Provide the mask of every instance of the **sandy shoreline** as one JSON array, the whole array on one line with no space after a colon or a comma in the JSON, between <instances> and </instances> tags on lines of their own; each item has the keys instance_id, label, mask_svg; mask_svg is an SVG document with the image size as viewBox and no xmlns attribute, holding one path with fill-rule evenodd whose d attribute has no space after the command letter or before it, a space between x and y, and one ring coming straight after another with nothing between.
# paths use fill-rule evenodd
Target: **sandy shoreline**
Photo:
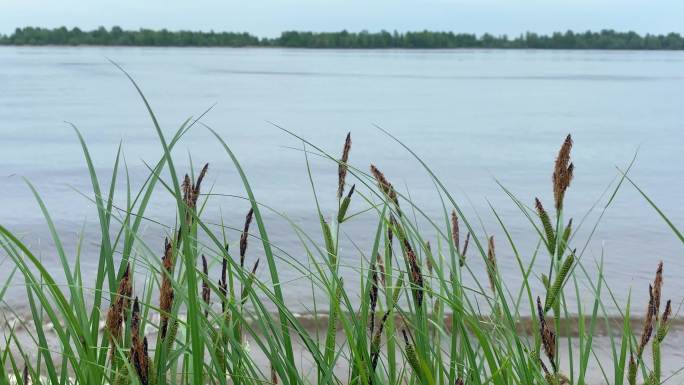
<instances>
[{"instance_id":1,"label":"sandy shoreline","mask_svg":"<svg viewBox=\"0 0 684 385\"><path fill-rule=\"evenodd\" d=\"M612 378L614 371L612 364L614 360L611 344L611 336L606 333L606 320L601 319L597 324L593 340L595 356L589 361L587 372L588 385L598 385L606 383L601 373L605 372L608 378ZM680 348L684 342L684 322L676 319L662 347L662 355L663 379L673 375L670 383L684 382L684 373L677 372L684 364L684 351ZM32 337L36 333L31 319L15 320L0 325L3 334L7 334L12 326L16 337L16 342L20 344L30 360L35 360L38 350L30 348L36 345ZM564 373L571 373L567 359L569 346L574 350L580 349L580 341L577 337L577 320L575 318L562 322L559 332L559 350L561 357L561 368ZM315 380L316 366L308 351L299 338L294 338L294 352L300 371ZM324 335L328 318L326 314L299 314L297 320L310 335ZM267 377L270 370L268 357L260 349L252 336L247 336L245 343L249 350L253 360ZM43 329L48 340L48 345L53 352L60 351L59 341L52 325L46 322ZM517 328L521 334L529 336L535 325L531 318L523 318L518 324ZM618 356L621 335L617 335L622 321L617 318L607 319L608 324L613 324L613 336ZM348 374L348 368L344 365L344 361L340 360L335 369L335 373L343 380ZM151 341L156 340L156 328L149 324L144 332ZM346 337L342 332L338 332L337 337L338 346L346 346ZM642 320L634 319L631 326L639 336ZM9 350L20 356L16 346L11 346ZM443 324L447 328L451 321L448 316ZM651 358L647 350L644 359L649 363ZM573 363L576 377L578 363ZM153 318L150 322L155 323L159 321ZM183 332L178 335L182 338ZM103 321L100 328L104 327Z\"/></svg>"}]
</instances>

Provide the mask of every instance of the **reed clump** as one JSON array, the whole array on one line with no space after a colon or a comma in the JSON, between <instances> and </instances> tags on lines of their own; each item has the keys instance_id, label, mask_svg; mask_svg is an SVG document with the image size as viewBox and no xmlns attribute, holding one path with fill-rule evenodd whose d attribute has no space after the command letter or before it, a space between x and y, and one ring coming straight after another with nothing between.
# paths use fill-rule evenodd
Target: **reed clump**
<instances>
[{"instance_id":1,"label":"reed clump","mask_svg":"<svg viewBox=\"0 0 684 385\"><path fill-rule=\"evenodd\" d=\"M574 174L571 135L563 141L551 173L554 204L549 211L538 197L530 208L512 195L539 246L534 250L522 249L493 208L501 228L483 230L468 219L457 200L420 158L443 203L443 216L436 220L411 199L408 191L400 193L374 164L367 173L351 164L352 133L345 136L340 158L306 141L305 162L311 152L337 166L338 184L329 188L338 205L321 205L314 175L310 175L320 235L310 234L287 215L261 204L237 158L223 138L211 130L237 171L244 190L244 198L228 201L235 207L248 210L242 222L234 227L214 218L205 219L205 209L223 194L204 193L201 184L209 176L207 163L194 178L192 172L179 179L172 150L194 123L189 119L169 138L153 119L163 152L138 194L129 192L121 209L103 191L117 192L118 161L109 189L101 189L95 169L89 164L102 233L99 264L93 282L61 247L58 251L65 277L57 279L23 241L0 223L0 246L22 279L31 309L35 358L16 362L25 349L13 328L0 343L0 385L17 382L34 384L42 374L48 384L232 384L485 385L583 385L590 383L589 362L598 360L593 338L597 323L609 318L605 282L602 262L592 259L590 275L584 261L588 258L575 238L577 232L564 201ZM636 385L639 377L646 385L659 384L673 368L663 368L663 347L674 317L671 300L661 308L664 269L661 263L649 288L649 303L640 337L631 330L629 302L620 312L627 316L622 326L605 323L614 341L614 359L602 363L601 383ZM143 230L148 205L160 190L173 197L176 204L175 222L167 224L162 256L144 241ZM266 211L292 224L292 237L301 243L296 251L274 244ZM374 225L368 246L345 232L361 216ZM561 325L565 325L576 319L578 347L570 343L562 348ZM308 328L291 300L309 307L318 329ZM566 294L569 287L589 287L574 303ZM52 323L57 344L51 345L42 327L45 322ZM503 279L514 271L502 270L518 264L520 282ZM522 334L520 322L533 319L533 335ZM99 332L101 308L106 308L104 333ZM293 285L302 282L311 288L310 294ZM649 344L653 362L645 363ZM91 159L86 143L82 141L86 159ZM36 190L31 187L41 207L45 207ZM54 241L59 244L59 232L53 230ZM45 210L48 226L55 226Z\"/></svg>"}]
</instances>

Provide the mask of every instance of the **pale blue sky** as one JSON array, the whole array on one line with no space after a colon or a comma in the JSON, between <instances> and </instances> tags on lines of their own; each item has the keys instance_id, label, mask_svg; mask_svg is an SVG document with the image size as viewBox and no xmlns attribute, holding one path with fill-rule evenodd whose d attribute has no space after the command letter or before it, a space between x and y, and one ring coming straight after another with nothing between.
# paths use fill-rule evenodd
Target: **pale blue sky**
<instances>
[{"instance_id":1,"label":"pale blue sky","mask_svg":"<svg viewBox=\"0 0 684 385\"><path fill-rule=\"evenodd\" d=\"M570 29L581 31L608 28L646 33L684 32L684 0L424 0L345 0L263 0L241 1L200 0L192 1L170 0L0 0L0 33L10 33L15 27L28 25L51 27L66 25L89 29L102 25L109 27L117 25L127 29L154 28L230 31L246 31L262 36L273 36L284 30L334 31L344 29L355 31L365 29L376 31L381 29L405 31L426 29L515 35L528 30L542 33Z\"/></svg>"}]
</instances>

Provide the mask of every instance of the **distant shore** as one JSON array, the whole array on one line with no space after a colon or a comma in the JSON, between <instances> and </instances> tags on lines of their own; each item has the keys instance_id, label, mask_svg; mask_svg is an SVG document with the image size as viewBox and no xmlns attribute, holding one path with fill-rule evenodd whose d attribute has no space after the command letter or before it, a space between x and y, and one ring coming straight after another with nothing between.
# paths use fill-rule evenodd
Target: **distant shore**
<instances>
[{"instance_id":1,"label":"distant shore","mask_svg":"<svg viewBox=\"0 0 684 385\"><path fill-rule=\"evenodd\" d=\"M63 27L51 29L35 27L18 28L10 35L0 35L0 45L11 46L88 46L147 47L264 47L330 49L448 49L471 48L496 49L556 49L579 50L684 50L684 37L677 33L641 35L633 31L623 32L609 30L578 32L569 31L544 34L529 32L515 36L486 34L457 33L449 31L424 31L406 32L388 31L370 32L366 31L356 32L341 31L329 32L285 31L275 38L259 37L246 32L178 31L141 29L137 30L124 30L116 26L109 29L103 27L89 31Z\"/></svg>"}]
</instances>

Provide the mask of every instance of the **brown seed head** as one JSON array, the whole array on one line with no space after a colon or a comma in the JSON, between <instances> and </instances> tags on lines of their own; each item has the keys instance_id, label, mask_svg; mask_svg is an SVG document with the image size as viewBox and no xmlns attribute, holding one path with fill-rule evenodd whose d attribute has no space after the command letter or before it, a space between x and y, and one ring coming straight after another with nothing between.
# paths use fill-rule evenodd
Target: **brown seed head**
<instances>
[{"instance_id":1,"label":"brown seed head","mask_svg":"<svg viewBox=\"0 0 684 385\"><path fill-rule=\"evenodd\" d=\"M410 340L405 329L402 329L402 334L405 344L406 345L410 345Z\"/></svg>"},{"instance_id":2,"label":"brown seed head","mask_svg":"<svg viewBox=\"0 0 684 385\"><path fill-rule=\"evenodd\" d=\"M181 188L183 193L183 199L186 204L186 205L190 206L192 201L193 189L192 182L189 175L185 174L182 184Z\"/></svg>"},{"instance_id":3,"label":"brown seed head","mask_svg":"<svg viewBox=\"0 0 684 385\"><path fill-rule=\"evenodd\" d=\"M375 313L377 304L378 296L378 272L376 268L376 264L372 262L371 267L371 283L369 295L370 307L370 316L369 329L372 337L375 326Z\"/></svg>"},{"instance_id":4,"label":"brown seed head","mask_svg":"<svg viewBox=\"0 0 684 385\"><path fill-rule=\"evenodd\" d=\"M490 236L488 242L487 266L488 276L490 283L490 287L492 291L496 294L496 283L498 272L495 250L494 236Z\"/></svg>"},{"instance_id":5,"label":"brown seed head","mask_svg":"<svg viewBox=\"0 0 684 385\"><path fill-rule=\"evenodd\" d=\"M548 369L541 358L541 357L536 356L537 360L545 374L546 380L547 378L547 383L551 384L553 383L551 379L550 381L551 375Z\"/></svg>"},{"instance_id":6,"label":"brown seed head","mask_svg":"<svg viewBox=\"0 0 684 385\"><path fill-rule=\"evenodd\" d=\"M246 216L243 231L241 235L240 242L240 266L244 268L244 262L246 254L248 243L249 229L253 216L253 208L250 208Z\"/></svg>"},{"instance_id":7,"label":"brown seed head","mask_svg":"<svg viewBox=\"0 0 684 385\"><path fill-rule=\"evenodd\" d=\"M394 203L397 208L399 207L399 204L396 192L392 184L388 181L384 175L376 166L371 164L370 168L371 172L383 193Z\"/></svg>"},{"instance_id":8,"label":"brown seed head","mask_svg":"<svg viewBox=\"0 0 684 385\"><path fill-rule=\"evenodd\" d=\"M225 246L225 254L221 256L222 260L221 275L218 281L218 286L221 299L221 307L225 320L229 319L229 313L227 312L229 299L228 298L227 276L228 264L228 255L229 247L227 243Z\"/></svg>"},{"instance_id":9,"label":"brown seed head","mask_svg":"<svg viewBox=\"0 0 684 385\"><path fill-rule=\"evenodd\" d=\"M644 326L639 346L637 348L637 356L640 358L642 355L644 349L648 343L651 337L653 331L653 327L655 306L655 302L653 288L649 283L649 304L648 304L646 316L644 320Z\"/></svg>"},{"instance_id":10,"label":"brown seed head","mask_svg":"<svg viewBox=\"0 0 684 385\"><path fill-rule=\"evenodd\" d=\"M459 223L457 214L455 210L452 210L451 216L452 234L452 240L454 244L454 246L457 251L460 250L460 236Z\"/></svg>"},{"instance_id":11,"label":"brown seed head","mask_svg":"<svg viewBox=\"0 0 684 385\"><path fill-rule=\"evenodd\" d=\"M125 313L128 309L130 298L132 291L132 286L130 276L130 265L127 265L118 287L114 301L111 305L107 314L106 327L110 335L110 341L112 349L112 354L114 354L115 342L120 340L122 332L122 325L125 317Z\"/></svg>"},{"instance_id":12,"label":"brown seed head","mask_svg":"<svg viewBox=\"0 0 684 385\"><path fill-rule=\"evenodd\" d=\"M210 302L211 290L209 285L208 274L208 264L205 256L202 253L202 268L203 272L202 281L202 298L206 306L205 313L205 317L208 317Z\"/></svg>"},{"instance_id":13,"label":"brown seed head","mask_svg":"<svg viewBox=\"0 0 684 385\"><path fill-rule=\"evenodd\" d=\"M413 290L417 305L419 308L422 304L423 300L423 296L424 282L422 272L416 256L413 250L407 240L404 240L407 261L410 269L410 278L411 282L414 286Z\"/></svg>"},{"instance_id":14,"label":"brown seed head","mask_svg":"<svg viewBox=\"0 0 684 385\"><path fill-rule=\"evenodd\" d=\"M227 306L226 300L227 292L227 288L223 283L221 279L219 278L217 283L217 287L218 287L221 304L222 313L226 313L226 304Z\"/></svg>"},{"instance_id":15,"label":"brown seed head","mask_svg":"<svg viewBox=\"0 0 684 385\"><path fill-rule=\"evenodd\" d=\"M201 184L208 170L209 165L207 162L201 170L197 179L194 184L188 174L185 175L181 188L183 194L183 200L186 205L186 209L192 211L197 207L197 202L200 192ZM189 223L192 221L192 214L188 212L186 216L186 222Z\"/></svg>"},{"instance_id":16,"label":"brown seed head","mask_svg":"<svg viewBox=\"0 0 684 385\"><path fill-rule=\"evenodd\" d=\"M382 284L385 285L386 283L384 261L381 255L378 253L376 256L376 262L378 269L378 270Z\"/></svg>"},{"instance_id":17,"label":"brown seed head","mask_svg":"<svg viewBox=\"0 0 684 385\"><path fill-rule=\"evenodd\" d=\"M140 307L138 297L136 296L134 300L131 315L131 334L134 335L139 336L140 332L139 328L140 326Z\"/></svg>"},{"instance_id":18,"label":"brown seed head","mask_svg":"<svg viewBox=\"0 0 684 385\"><path fill-rule=\"evenodd\" d=\"M396 221L393 215L391 213L389 217L390 219L389 224L387 228L387 245L389 252L390 256L394 252L392 251L393 243L394 236L393 227L396 226Z\"/></svg>"},{"instance_id":19,"label":"brown seed head","mask_svg":"<svg viewBox=\"0 0 684 385\"><path fill-rule=\"evenodd\" d=\"M171 280L174 269L174 265L172 245L167 238L165 241L165 250L162 259L163 270L162 275L162 282L160 290L160 335L163 340L165 338L168 326L168 318L172 307L174 296L174 292Z\"/></svg>"},{"instance_id":20,"label":"brown seed head","mask_svg":"<svg viewBox=\"0 0 684 385\"><path fill-rule=\"evenodd\" d=\"M148 384L148 365L147 342L146 338L141 339L140 322L140 305L137 296L134 301L131 316L131 338L130 361L139 377L141 384L146 385Z\"/></svg>"},{"instance_id":21,"label":"brown seed head","mask_svg":"<svg viewBox=\"0 0 684 385\"><path fill-rule=\"evenodd\" d=\"M337 193L338 199L341 199L344 192L345 181L348 168L347 164L350 150L351 148L351 137L349 132L346 137L341 158L338 167L338 191Z\"/></svg>"},{"instance_id":22,"label":"brown seed head","mask_svg":"<svg viewBox=\"0 0 684 385\"><path fill-rule=\"evenodd\" d=\"M545 209L544 209L542 204L540 200L539 199L535 197L535 208L540 215L542 214L540 213L545 213Z\"/></svg>"},{"instance_id":23,"label":"brown seed head","mask_svg":"<svg viewBox=\"0 0 684 385\"><path fill-rule=\"evenodd\" d=\"M135 369L141 384L144 385L149 385L149 366L148 343L147 339L148 338L144 337L141 342L140 337L136 338L131 347L131 363Z\"/></svg>"},{"instance_id":24,"label":"brown seed head","mask_svg":"<svg viewBox=\"0 0 684 385\"><path fill-rule=\"evenodd\" d=\"M671 310L672 312L671 305L671 300L666 301L666 305L665 309L663 313L662 320L662 324L667 324L671 315Z\"/></svg>"},{"instance_id":25,"label":"brown seed head","mask_svg":"<svg viewBox=\"0 0 684 385\"><path fill-rule=\"evenodd\" d=\"M255 275L256 272L258 268L260 261L260 259L257 259L251 271L251 274L254 275Z\"/></svg>"},{"instance_id":26,"label":"brown seed head","mask_svg":"<svg viewBox=\"0 0 684 385\"><path fill-rule=\"evenodd\" d=\"M197 200L200 193L201 185L202 182L208 170L209 164L207 162L201 170L199 175L193 187L193 197L194 201L193 202L196 207Z\"/></svg>"},{"instance_id":27,"label":"brown seed head","mask_svg":"<svg viewBox=\"0 0 684 385\"><path fill-rule=\"evenodd\" d=\"M462 266L465 264L465 260L471 236L470 232L468 232L466 236L466 237L461 255L460 265Z\"/></svg>"},{"instance_id":28,"label":"brown seed head","mask_svg":"<svg viewBox=\"0 0 684 385\"><path fill-rule=\"evenodd\" d=\"M248 298L249 291L247 290L250 290L252 285L256 278L256 272L258 268L260 260L258 258L252 268L251 272L246 282L243 284L242 288L241 297L243 306L246 302Z\"/></svg>"},{"instance_id":29,"label":"brown seed head","mask_svg":"<svg viewBox=\"0 0 684 385\"><path fill-rule=\"evenodd\" d=\"M555 358L556 346L556 337L555 333L551 330L546 321L543 309L540 298L538 296L537 301L537 307L539 319L540 327L540 333L545 353L547 356L555 372L556 372Z\"/></svg>"},{"instance_id":30,"label":"brown seed head","mask_svg":"<svg viewBox=\"0 0 684 385\"><path fill-rule=\"evenodd\" d=\"M653 285L653 307L654 305L653 313L657 322L659 318L659 311L661 300L661 296L663 281L663 265L662 260L658 265Z\"/></svg>"},{"instance_id":31,"label":"brown seed head","mask_svg":"<svg viewBox=\"0 0 684 385\"><path fill-rule=\"evenodd\" d=\"M225 249L226 253L222 258L222 260L221 281L226 282L227 276L227 271L228 265L227 267L228 259L228 246L226 243Z\"/></svg>"},{"instance_id":32,"label":"brown seed head","mask_svg":"<svg viewBox=\"0 0 684 385\"><path fill-rule=\"evenodd\" d=\"M384 314L371 340L371 360L373 372L376 369L380 353L380 346L381 338L385 323L390 314L389 310L384 313Z\"/></svg>"},{"instance_id":33,"label":"brown seed head","mask_svg":"<svg viewBox=\"0 0 684 385\"><path fill-rule=\"evenodd\" d=\"M570 162L570 154L573 142L570 134L569 133L559 151L555 164L553 175L553 186L556 210L560 210L562 208L564 195L572 180L574 167Z\"/></svg>"}]
</instances>

